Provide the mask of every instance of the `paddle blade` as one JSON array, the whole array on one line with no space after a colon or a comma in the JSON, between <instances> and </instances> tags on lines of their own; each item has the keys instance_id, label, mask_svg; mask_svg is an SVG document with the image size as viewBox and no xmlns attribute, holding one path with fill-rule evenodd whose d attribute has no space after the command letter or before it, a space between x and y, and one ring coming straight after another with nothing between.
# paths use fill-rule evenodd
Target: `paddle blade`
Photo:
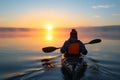
<instances>
[{"instance_id":1,"label":"paddle blade","mask_svg":"<svg viewBox=\"0 0 120 80\"><path fill-rule=\"evenodd\" d=\"M91 44L100 43L101 41L101 39L95 39L93 40L86 44Z\"/></svg>"},{"instance_id":2,"label":"paddle blade","mask_svg":"<svg viewBox=\"0 0 120 80\"><path fill-rule=\"evenodd\" d=\"M60 48L52 47L53 46L49 47L42 48L42 51L46 53L52 52L56 50L57 49L58 49Z\"/></svg>"}]
</instances>

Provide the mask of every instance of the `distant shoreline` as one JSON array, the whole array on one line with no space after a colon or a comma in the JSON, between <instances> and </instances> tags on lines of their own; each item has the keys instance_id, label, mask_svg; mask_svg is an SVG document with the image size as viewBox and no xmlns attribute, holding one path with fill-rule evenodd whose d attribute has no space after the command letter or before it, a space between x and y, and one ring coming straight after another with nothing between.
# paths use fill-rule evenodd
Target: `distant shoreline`
<instances>
[{"instance_id":1,"label":"distant shoreline","mask_svg":"<svg viewBox=\"0 0 120 80\"><path fill-rule=\"evenodd\" d=\"M120 30L120 25L115 25L111 26L98 26L84 27L74 27L73 28L77 28L76 29L81 31L92 30L100 30L105 31L114 30L118 30L116 31ZM21 28L7 27L0 27L0 32L13 32L20 31L24 32L29 31L39 31L43 29L38 28ZM62 30L67 29L65 30L69 29L67 30L71 29L73 27L70 28L55 28L59 30L60 30L64 29Z\"/></svg>"}]
</instances>

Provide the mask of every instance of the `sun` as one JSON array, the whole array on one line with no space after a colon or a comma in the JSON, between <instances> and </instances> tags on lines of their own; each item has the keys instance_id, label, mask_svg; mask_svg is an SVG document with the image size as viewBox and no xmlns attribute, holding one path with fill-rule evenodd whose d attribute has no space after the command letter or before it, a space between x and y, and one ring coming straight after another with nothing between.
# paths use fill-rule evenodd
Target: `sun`
<instances>
[{"instance_id":1,"label":"sun","mask_svg":"<svg viewBox=\"0 0 120 80\"><path fill-rule=\"evenodd\" d=\"M53 29L53 26L52 25L48 25L46 28L48 31L49 29L49 31Z\"/></svg>"}]
</instances>

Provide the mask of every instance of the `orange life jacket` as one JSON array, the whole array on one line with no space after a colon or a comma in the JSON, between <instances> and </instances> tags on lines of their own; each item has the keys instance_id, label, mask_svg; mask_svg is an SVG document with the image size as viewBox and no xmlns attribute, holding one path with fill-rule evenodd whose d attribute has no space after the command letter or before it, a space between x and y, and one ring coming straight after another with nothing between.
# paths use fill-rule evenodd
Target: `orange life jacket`
<instances>
[{"instance_id":1,"label":"orange life jacket","mask_svg":"<svg viewBox=\"0 0 120 80\"><path fill-rule=\"evenodd\" d=\"M73 42L69 44L67 53L70 55L79 55L80 53L80 42L79 41L77 42Z\"/></svg>"}]
</instances>

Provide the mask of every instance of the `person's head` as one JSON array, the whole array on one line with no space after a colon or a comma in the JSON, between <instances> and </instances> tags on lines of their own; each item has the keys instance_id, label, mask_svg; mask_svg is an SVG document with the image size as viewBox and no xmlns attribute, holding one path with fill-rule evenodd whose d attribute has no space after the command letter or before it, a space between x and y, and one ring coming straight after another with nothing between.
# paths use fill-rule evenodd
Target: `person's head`
<instances>
[{"instance_id":1,"label":"person's head","mask_svg":"<svg viewBox=\"0 0 120 80\"><path fill-rule=\"evenodd\" d=\"M72 29L71 33L70 31L70 38L74 38L78 39L77 35L77 31L75 29Z\"/></svg>"}]
</instances>

